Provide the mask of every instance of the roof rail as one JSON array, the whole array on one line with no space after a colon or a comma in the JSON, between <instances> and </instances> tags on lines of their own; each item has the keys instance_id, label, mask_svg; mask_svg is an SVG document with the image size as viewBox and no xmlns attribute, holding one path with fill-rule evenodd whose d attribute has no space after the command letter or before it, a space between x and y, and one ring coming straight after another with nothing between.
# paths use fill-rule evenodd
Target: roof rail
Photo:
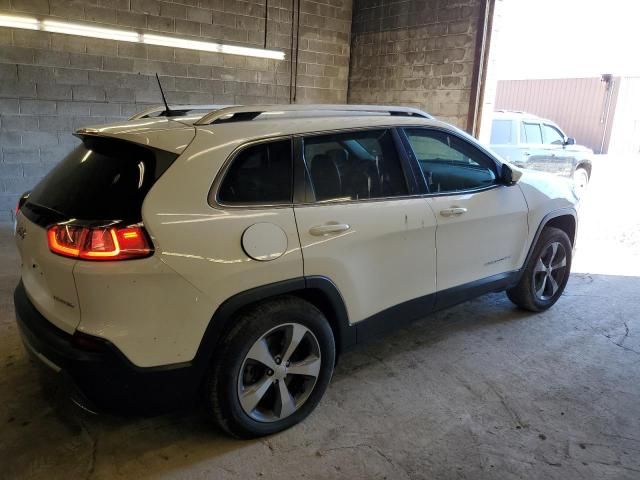
<instances>
[{"instance_id":1,"label":"roof rail","mask_svg":"<svg viewBox=\"0 0 640 480\"><path fill-rule=\"evenodd\" d=\"M338 112L386 113L396 116L413 116L430 119L434 117L421 110L409 107L369 105L335 105L329 104L307 105L294 104L292 105L276 105L233 106L217 109L209 113L194 123L194 125L209 125L217 123L222 123L238 121L249 121L264 113L291 112L317 111Z\"/></svg>"},{"instance_id":2,"label":"roof rail","mask_svg":"<svg viewBox=\"0 0 640 480\"><path fill-rule=\"evenodd\" d=\"M208 112L215 111L224 108L229 107L229 105L209 105L204 104L200 105L169 105L171 114L167 115L165 105L155 105L139 112L130 117L129 120L136 120L150 117L155 113L159 113L159 116L185 116L188 112L196 110L202 110Z\"/></svg>"}]
</instances>

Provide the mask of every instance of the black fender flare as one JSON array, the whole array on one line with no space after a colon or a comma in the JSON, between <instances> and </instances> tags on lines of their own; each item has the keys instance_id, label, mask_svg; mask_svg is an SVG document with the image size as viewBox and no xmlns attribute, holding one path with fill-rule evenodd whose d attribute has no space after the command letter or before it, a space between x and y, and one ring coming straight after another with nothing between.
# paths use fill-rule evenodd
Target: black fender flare
<instances>
[{"instance_id":1,"label":"black fender flare","mask_svg":"<svg viewBox=\"0 0 640 480\"><path fill-rule=\"evenodd\" d=\"M577 236L578 222L578 217L575 208L571 207L564 207L548 213L543 217L538 227L531 243L526 257L521 269L523 273L533 254L534 249L544 228L552 219L569 215L573 217L575 225L575 236ZM575 238L573 244L575 247Z\"/></svg>"},{"instance_id":2,"label":"black fender flare","mask_svg":"<svg viewBox=\"0 0 640 480\"><path fill-rule=\"evenodd\" d=\"M575 165L573 169L572 174L576 172L579 168L582 168L586 170L590 179L592 172L592 162L590 159L586 158L579 158L575 163Z\"/></svg>"},{"instance_id":3,"label":"black fender flare","mask_svg":"<svg viewBox=\"0 0 640 480\"><path fill-rule=\"evenodd\" d=\"M226 332L232 327L234 319L238 313L244 309L261 301L284 295L295 295L312 303L322 310L334 331L337 352L339 353L353 346L356 342L356 329L350 326L345 303L337 287L329 278L322 276L307 276L294 278L256 287L237 293L223 302L215 311L206 329L193 362L204 375L213 355L216 347L223 339Z\"/></svg>"}]
</instances>

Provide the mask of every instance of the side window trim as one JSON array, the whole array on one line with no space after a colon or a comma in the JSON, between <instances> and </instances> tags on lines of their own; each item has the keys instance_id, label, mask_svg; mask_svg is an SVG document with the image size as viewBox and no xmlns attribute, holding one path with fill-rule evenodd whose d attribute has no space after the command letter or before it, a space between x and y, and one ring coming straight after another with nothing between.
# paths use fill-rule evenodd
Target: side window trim
<instances>
[{"instance_id":1,"label":"side window trim","mask_svg":"<svg viewBox=\"0 0 640 480\"><path fill-rule=\"evenodd\" d=\"M291 208L295 202L296 182L296 167L294 135L280 135L280 136L256 139L241 144L230 153L215 177L207 197L207 202L211 207L216 208L232 209L239 208L245 209L252 208ZM260 202L249 202L227 203L223 202L219 198L220 189L228 173L230 168L238 156L247 149L254 146L269 143L287 140L290 142L291 152L291 166L292 170L291 183L291 199L287 202L266 203Z\"/></svg>"},{"instance_id":2,"label":"side window trim","mask_svg":"<svg viewBox=\"0 0 640 480\"><path fill-rule=\"evenodd\" d=\"M457 195L467 193L478 192L492 189L501 186L499 179L500 164L490 155L478 147L474 145L462 136L451 130L436 127L420 125L413 126L407 125L398 129L404 144L411 158L413 166L418 169L419 173L417 178L421 179L420 183L424 192L421 196L428 197ZM417 157L406 132L407 129L417 129L436 132L445 133L455 137L459 140L466 143L481 155L487 158L494 166L493 171L496 176L496 180L492 185L448 192L429 192L428 183L420 166Z\"/></svg>"},{"instance_id":3,"label":"side window trim","mask_svg":"<svg viewBox=\"0 0 640 480\"><path fill-rule=\"evenodd\" d=\"M421 189L421 183L416 177L412 162L409 156L409 152L405 146L399 128L392 126L372 126L330 131L311 132L298 134L294 136L294 205L320 205L350 203L377 202L382 201L399 200L419 196L423 193ZM334 134L338 135L343 134L366 132L371 130L388 130L391 134L394 147L398 156L405 181L408 193L403 195L369 198L365 199L331 200L320 202L316 200L308 165L304 157L304 138Z\"/></svg>"}]
</instances>

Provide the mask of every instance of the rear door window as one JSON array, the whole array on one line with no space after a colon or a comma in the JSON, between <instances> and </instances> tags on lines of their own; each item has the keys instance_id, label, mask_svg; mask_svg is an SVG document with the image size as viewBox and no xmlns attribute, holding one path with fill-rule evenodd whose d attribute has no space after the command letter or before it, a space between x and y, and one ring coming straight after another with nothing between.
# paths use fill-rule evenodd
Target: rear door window
<instances>
[{"instance_id":1,"label":"rear door window","mask_svg":"<svg viewBox=\"0 0 640 480\"><path fill-rule=\"evenodd\" d=\"M404 173L391 131L387 129L372 130L326 135L312 136L304 139L304 157L309 173L316 201L361 200L407 195L408 191Z\"/></svg>"},{"instance_id":2,"label":"rear door window","mask_svg":"<svg viewBox=\"0 0 640 480\"><path fill-rule=\"evenodd\" d=\"M141 220L141 211L143 200L155 182L177 158L176 154L146 147L126 141L101 137L85 137L82 144L77 147L50 172L30 193L27 204L37 209L45 209L61 219L93 220L106 221L117 220L137 222Z\"/></svg>"},{"instance_id":3,"label":"rear door window","mask_svg":"<svg viewBox=\"0 0 640 480\"><path fill-rule=\"evenodd\" d=\"M540 128L540 124L534 123L523 122L525 134L526 134L526 144L539 145L543 143L541 130Z\"/></svg>"},{"instance_id":4,"label":"rear door window","mask_svg":"<svg viewBox=\"0 0 640 480\"><path fill-rule=\"evenodd\" d=\"M249 146L236 155L221 184L218 195L218 200L225 204L257 204L262 205L287 204L292 202L292 144L290 139L267 142Z\"/></svg>"}]
</instances>

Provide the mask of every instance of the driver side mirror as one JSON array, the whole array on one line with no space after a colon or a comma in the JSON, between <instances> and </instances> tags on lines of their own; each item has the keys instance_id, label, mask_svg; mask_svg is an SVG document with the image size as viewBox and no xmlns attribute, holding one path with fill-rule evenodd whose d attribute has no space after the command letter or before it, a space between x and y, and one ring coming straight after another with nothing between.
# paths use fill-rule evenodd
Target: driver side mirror
<instances>
[{"instance_id":1,"label":"driver side mirror","mask_svg":"<svg viewBox=\"0 0 640 480\"><path fill-rule=\"evenodd\" d=\"M518 169L516 169L509 165L504 163L501 168L501 179L504 184L508 186L514 185L519 181L522 176L522 172Z\"/></svg>"},{"instance_id":2,"label":"driver side mirror","mask_svg":"<svg viewBox=\"0 0 640 480\"><path fill-rule=\"evenodd\" d=\"M568 137L565 141L564 145L574 145L576 143L574 138L572 137Z\"/></svg>"}]
</instances>

